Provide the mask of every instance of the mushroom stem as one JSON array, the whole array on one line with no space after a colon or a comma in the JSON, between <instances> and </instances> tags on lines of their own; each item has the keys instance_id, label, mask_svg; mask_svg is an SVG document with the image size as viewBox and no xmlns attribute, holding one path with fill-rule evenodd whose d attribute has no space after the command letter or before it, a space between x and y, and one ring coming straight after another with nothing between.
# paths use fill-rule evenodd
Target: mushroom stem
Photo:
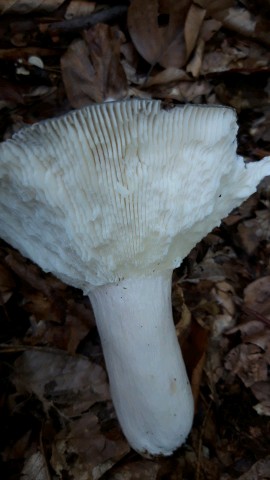
<instances>
[{"instance_id":1,"label":"mushroom stem","mask_svg":"<svg viewBox=\"0 0 270 480\"><path fill-rule=\"evenodd\" d=\"M131 446L142 455L169 455L184 442L191 428L193 416L193 399L173 321L171 302L171 270L153 276L125 279L116 285L110 284L94 288L89 294L94 311L101 340L110 382L111 394L118 418L124 433Z\"/></svg>"}]
</instances>

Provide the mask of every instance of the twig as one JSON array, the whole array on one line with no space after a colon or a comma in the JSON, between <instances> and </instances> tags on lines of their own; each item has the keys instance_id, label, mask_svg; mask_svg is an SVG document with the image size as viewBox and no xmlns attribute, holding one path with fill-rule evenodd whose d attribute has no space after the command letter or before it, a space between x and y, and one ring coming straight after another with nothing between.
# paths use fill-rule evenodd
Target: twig
<instances>
[{"instance_id":1,"label":"twig","mask_svg":"<svg viewBox=\"0 0 270 480\"><path fill-rule=\"evenodd\" d=\"M12 344L2 344L4 343L0 344L0 354L3 353L14 353L28 351L39 351L43 353L57 354L65 356L72 356L70 353L64 350L49 347L45 346L39 346ZM83 355L77 354L76 353L76 357L79 356L85 358Z\"/></svg>"},{"instance_id":2,"label":"twig","mask_svg":"<svg viewBox=\"0 0 270 480\"><path fill-rule=\"evenodd\" d=\"M53 23L45 24L40 24L40 30L46 31L50 34L58 34L62 32L73 32L78 30L90 28L98 23L107 23L113 21L127 13L127 6L120 5L107 9L101 10L85 16L63 21Z\"/></svg>"}]
</instances>

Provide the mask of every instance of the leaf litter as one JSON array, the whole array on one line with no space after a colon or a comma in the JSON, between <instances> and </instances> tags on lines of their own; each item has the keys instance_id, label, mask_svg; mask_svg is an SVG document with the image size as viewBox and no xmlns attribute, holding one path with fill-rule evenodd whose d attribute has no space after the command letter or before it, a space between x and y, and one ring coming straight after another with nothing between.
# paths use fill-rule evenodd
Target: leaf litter
<instances>
[{"instance_id":1,"label":"leaf litter","mask_svg":"<svg viewBox=\"0 0 270 480\"><path fill-rule=\"evenodd\" d=\"M175 272L173 280L173 309L177 334L180 340L192 385L196 406L194 426L185 446L169 458L150 460L142 459L127 445L116 419L110 396L102 352L90 304L80 291L70 288L41 270L4 243L0 247L0 366L1 442L0 477L6 480L23 479L30 480L147 479L154 480L187 478L217 480L245 480L270 478L270 387L269 376L270 354L270 245L269 179L265 179L255 194L225 219L223 223L198 244ZM97 2L74 0L52 2L48 0L0 1L0 138L7 139L21 127L90 103L131 97L160 98L165 102L220 103L236 108L239 118L239 153L255 160L270 153L269 118L270 93L269 44L270 9L268 1L200 0L177 2L167 0Z\"/></svg>"}]
</instances>

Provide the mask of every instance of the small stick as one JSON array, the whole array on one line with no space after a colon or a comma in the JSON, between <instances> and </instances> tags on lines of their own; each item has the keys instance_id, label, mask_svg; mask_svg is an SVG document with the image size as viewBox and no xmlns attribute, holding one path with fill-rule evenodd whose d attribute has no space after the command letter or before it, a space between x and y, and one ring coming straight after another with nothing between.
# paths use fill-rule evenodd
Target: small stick
<instances>
[{"instance_id":1,"label":"small stick","mask_svg":"<svg viewBox=\"0 0 270 480\"><path fill-rule=\"evenodd\" d=\"M48 24L44 25L40 24L40 30L45 31L53 35L58 34L62 32L66 33L67 32L75 31L89 28L99 23L107 23L115 20L119 17L123 16L127 11L127 6L121 5L95 12L85 16L79 17L72 19Z\"/></svg>"}]
</instances>

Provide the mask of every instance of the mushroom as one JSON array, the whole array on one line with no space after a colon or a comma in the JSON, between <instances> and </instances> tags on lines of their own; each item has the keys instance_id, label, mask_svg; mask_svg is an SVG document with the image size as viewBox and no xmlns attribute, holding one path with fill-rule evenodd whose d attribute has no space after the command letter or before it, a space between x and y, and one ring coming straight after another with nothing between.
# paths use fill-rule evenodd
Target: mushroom
<instances>
[{"instance_id":1,"label":"mushroom","mask_svg":"<svg viewBox=\"0 0 270 480\"><path fill-rule=\"evenodd\" d=\"M0 145L0 236L39 265L65 282L82 289L90 298L102 344L114 406L123 431L131 446L143 455L169 455L184 442L191 428L193 417L193 401L190 387L174 327L171 303L171 278L173 269L179 266L194 245L236 206L254 192L259 181L270 172L270 158L254 163L245 163L236 153L236 116L233 109L220 106L180 106L165 110L160 101L134 100L89 106L55 119L45 121L22 130Z\"/></svg>"}]
</instances>

